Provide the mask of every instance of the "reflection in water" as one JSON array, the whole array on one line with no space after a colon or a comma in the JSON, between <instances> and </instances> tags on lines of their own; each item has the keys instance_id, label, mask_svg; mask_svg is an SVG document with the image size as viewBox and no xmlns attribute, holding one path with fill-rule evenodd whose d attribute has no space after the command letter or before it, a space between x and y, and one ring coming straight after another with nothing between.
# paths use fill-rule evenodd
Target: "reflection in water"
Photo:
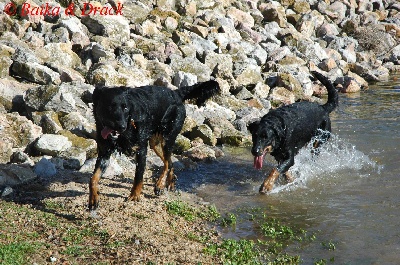
<instances>
[{"instance_id":1,"label":"reflection in water","mask_svg":"<svg viewBox=\"0 0 400 265\"><path fill-rule=\"evenodd\" d=\"M263 196L258 194L259 185L275 163L273 157L267 157L266 165L263 170L258 171L252 168L252 157L248 148L223 149L228 155L216 162L200 165L198 170L180 172L179 184L181 188L195 192L205 200L216 205L221 212L230 212L242 207L260 207L267 210L271 216L288 220L295 225L299 225L311 232L316 232L320 243L311 244L306 247L292 246L286 251L301 256L304 264L312 264L315 259L335 257L335 264L400 264L400 231L398 227L400 215L400 171L398 166L400 153L400 89L393 89L394 84L380 83L368 90L352 96L341 94L338 109L331 114L333 136L327 144L323 146L319 156L313 157L309 149L305 148L297 155L291 171L296 178L294 182L288 185L277 185L270 194ZM252 226L251 221L237 225L236 230L225 231L225 236L240 238L257 238L259 231ZM335 242L336 250L321 258L322 252L321 241Z\"/></svg>"}]
</instances>

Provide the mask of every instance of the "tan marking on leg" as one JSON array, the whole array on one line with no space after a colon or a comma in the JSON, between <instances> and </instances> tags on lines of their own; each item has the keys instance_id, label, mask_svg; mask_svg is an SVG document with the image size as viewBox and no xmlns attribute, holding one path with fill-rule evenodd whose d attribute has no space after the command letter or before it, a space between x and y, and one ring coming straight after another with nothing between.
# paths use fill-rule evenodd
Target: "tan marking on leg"
<instances>
[{"instance_id":1,"label":"tan marking on leg","mask_svg":"<svg viewBox=\"0 0 400 265\"><path fill-rule=\"evenodd\" d=\"M164 165L162 172L159 177L155 185L155 188L159 190L157 191L161 191L165 188L167 175L169 168L169 164L170 158L166 158L164 152L165 141L164 140L162 135L160 134L155 134L150 138L149 142L150 146L161 159L163 161Z\"/></svg>"},{"instance_id":2,"label":"tan marking on leg","mask_svg":"<svg viewBox=\"0 0 400 265\"><path fill-rule=\"evenodd\" d=\"M269 175L264 181L261 186L259 190L260 193L265 193L268 191L272 190L272 189L274 185L275 181L279 175L278 169L274 168Z\"/></svg>"},{"instance_id":3,"label":"tan marking on leg","mask_svg":"<svg viewBox=\"0 0 400 265\"><path fill-rule=\"evenodd\" d=\"M321 141L315 140L313 144L313 148L316 149L320 146L320 142Z\"/></svg>"},{"instance_id":4,"label":"tan marking on leg","mask_svg":"<svg viewBox=\"0 0 400 265\"><path fill-rule=\"evenodd\" d=\"M98 168L96 169L95 169L94 173L91 178L89 185L89 208L90 210L95 209L98 207L99 199L99 191L98 184L101 174L101 170L102 169Z\"/></svg>"},{"instance_id":5,"label":"tan marking on leg","mask_svg":"<svg viewBox=\"0 0 400 265\"><path fill-rule=\"evenodd\" d=\"M169 166L169 161L162 158L164 165L163 170L158 179L156 183L156 187L161 191L165 188L167 175Z\"/></svg>"},{"instance_id":6,"label":"tan marking on leg","mask_svg":"<svg viewBox=\"0 0 400 265\"><path fill-rule=\"evenodd\" d=\"M139 201L143 186L143 182L142 181L138 183L134 183L133 187L132 187L130 196L126 199L129 201Z\"/></svg>"},{"instance_id":7,"label":"tan marking on leg","mask_svg":"<svg viewBox=\"0 0 400 265\"><path fill-rule=\"evenodd\" d=\"M286 173L285 171L286 182L289 183L293 182L294 180L294 179L292 175L288 170Z\"/></svg>"},{"instance_id":8,"label":"tan marking on leg","mask_svg":"<svg viewBox=\"0 0 400 265\"><path fill-rule=\"evenodd\" d=\"M170 171L169 171L166 183L166 186L168 190L173 191L175 190L175 185L177 177L176 176L174 173L174 171L172 167Z\"/></svg>"}]
</instances>

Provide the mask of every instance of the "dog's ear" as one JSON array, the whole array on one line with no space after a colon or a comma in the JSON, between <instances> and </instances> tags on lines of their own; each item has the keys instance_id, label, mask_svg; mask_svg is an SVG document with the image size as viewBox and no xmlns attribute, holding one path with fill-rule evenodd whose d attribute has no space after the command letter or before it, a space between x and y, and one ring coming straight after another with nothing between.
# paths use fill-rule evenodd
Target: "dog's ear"
<instances>
[{"instance_id":1,"label":"dog's ear","mask_svg":"<svg viewBox=\"0 0 400 265\"><path fill-rule=\"evenodd\" d=\"M251 134L257 129L260 123L260 121L256 121L251 123L247 126L247 127Z\"/></svg>"},{"instance_id":2,"label":"dog's ear","mask_svg":"<svg viewBox=\"0 0 400 265\"><path fill-rule=\"evenodd\" d=\"M92 101L95 105L97 103L100 98L102 94L105 89L105 87L104 86L98 87L96 87L93 92L92 97Z\"/></svg>"}]
</instances>

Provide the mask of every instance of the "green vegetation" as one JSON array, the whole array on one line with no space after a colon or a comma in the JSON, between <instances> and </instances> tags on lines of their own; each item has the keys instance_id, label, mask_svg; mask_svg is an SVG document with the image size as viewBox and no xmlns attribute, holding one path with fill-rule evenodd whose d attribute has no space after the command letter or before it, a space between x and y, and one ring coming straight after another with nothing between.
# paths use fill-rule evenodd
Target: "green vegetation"
<instances>
[{"instance_id":1,"label":"green vegetation","mask_svg":"<svg viewBox=\"0 0 400 265\"><path fill-rule=\"evenodd\" d=\"M68 221L52 213L46 212L62 208L60 204L47 201L43 204L46 206L45 211L35 209L28 205L20 205L12 202L8 202L0 200L0 264L8 265L31 264L32 255L37 260L42 261L38 264L46 264L51 253L48 249L59 249L58 252L72 262L69 264L80 264L80 258L84 259L89 255L95 255L99 250L95 248L101 244L103 251L108 249L111 250L125 244L117 239L111 240L109 233L91 224L89 220L75 220L74 222Z\"/></svg>"},{"instance_id":2,"label":"green vegetation","mask_svg":"<svg viewBox=\"0 0 400 265\"><path fill-rule=\"evenodd\" d=\"M210 221L214 221L221 217L220 216L220 215L216 209L216 207L212 205L207 208L206 210L202 209L198 209L189 205L189 204L180 200L176 200L172 201L169 201L165 202L167 212L170 214L177 215L182 217L186 220L189 221L193 221L198 218L199 218Z\"/></svg>"},{"instance_id":3,"label":"green vegetation","mask_svg":"<svg viewBox=\"0 0 400 265\"><path fill-rule=\"evenodd\" d=\"M27 242L20 241L22 242L14 242L6 244L7 243L0 243L0 263L4 265L13 264L23 264L27 263L29 255L33 254L41 248L41 244L31 244L33 243L26 241Z\"/></svg>"},{"instance_id":4,"label":"green vegetation","mask_svg":"<svg viewBox=\"0 0 400 265\"><path fill-rule=\"evenodd\" d=\"M301 264L302 261L299 255L292 255L285 252L287 246L295 244L306 244L316 240L316 234L310 234L302 228L290 225L285 223L281 220L269 216L260 208L241 209L234 213L228 213L222 217L214 206L208 207L206 211L197 209L180 200L165 202L166 208L168 213L180 216L190 221L200 218L211 221L227 229L233 229L243 221L250 221L259 230L263 237L256 240L248 239L223 239L219 242L209 242L209 237L200 237L190 233L186 235L189 239L207 244L208 246L203 250L206 254L217 257L221 260L223 264L248 264L252 265L265 264L275 265L280 264ZM327 243L321 243L323 249L332 251L337 247L331 241ZM314 262L315 265L327 264L328 260L320 259ZM333 262L335 258L330 258L328 262Z\"/></svg>"},{"instance_id":5,"label":"green vegetation","mask_svg":"<svg viewBox=\"0 0 400 265\"><path fill-rule=\"evenodd\" d=\"M232 226L233 228L236 224L236 218L235 214L231 213L228 213L227 217L222 218L221 225L225 227Z\"/></svg>"},{"instance_id":6,"label":"green vegetation","mask_svg":"<svg viewBox=\"0 0 400 265\"><path fill-rule=\"evenodd\" d=\"M36 209L32 206L13 203L0 200L0 264L31 264L33 259L38 265L47 263L52 250L56 250L63 260L71 264L80 264L91 258L116 253L122 249L144 249L150 246L138 236L120 238L88 219L65 219L62 210L67 208L62 204L48 200L43 203L44 208ZM278 219L270 216L266 210L258 208L242 209L221 215L214 205L193 207L189 204L178 199L165 202L165 209L170 215L179 216L191 223L204 220L209 221L211 225L216 226L226 231L238 229L245 222L250 222L257 232L258 238L227 238L216 240L217 231L210 232L200 231L185 231L171 221L170 225L174 228L176 235L205 245L204 252L224 264L247 264L251 265L266 264L270 265L281 264L300 264L302 261L300 256L293 252L306 246L317 239L316 235L309 233L301 227L294 226L288 221ZM321 251L327 251L314 259L314 265L321 265L333 263L336 258L327 256L332 254L336 249L336 244L331 241L320 242ZM139 222L151 217L146 214L140 213L131 213L130 215Z\"/></svg>"},{"instance_id":7,"label":"green vegetation","mask_svg":"<svg viewBox=\"0 0 400 265\"><path fill-rule=\"evenodd\" d=\"M256 248L255 243L251 240L245 240L243 239L239 240L229 239L224 239L221 243L215 244L210 244L204 251L208 254L215 256L219 256L224 264L261 264L260 254L261 252Z\"/></svg>"}]
</instances>

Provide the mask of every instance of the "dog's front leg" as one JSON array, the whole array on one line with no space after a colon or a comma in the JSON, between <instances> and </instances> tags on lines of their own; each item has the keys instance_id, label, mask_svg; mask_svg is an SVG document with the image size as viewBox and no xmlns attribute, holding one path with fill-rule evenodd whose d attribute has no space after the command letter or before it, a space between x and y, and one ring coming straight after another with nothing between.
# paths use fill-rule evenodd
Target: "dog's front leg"
<instances>
[{"instance_id":1,"label":"dog's front leg","mask_svg":"<svg viewBox=\"0 0 400 265\"><path fill-rule=\"evenodd\" d=\"M89 210L91 211L97 209L99 204L99 190L98 183L100 179L101 176L109 164L110 154L100 155L100 153L96 161L95 169L90 181L89 186Z\"/></svg>"},{"instance_id":2,"label":"dog's front leg","mask_svg":"<svg viewBox=\"0 0 400 265\"><path fill-rule=\"evenodd\" d=\"M127 200L130 201L139 201L142 190L143 184L143 177L146 165L147 145L147 140L146 143L142 143L142 144L139 148L137 155L137 165L135 174L133 187L132 187L130 195Z\"/></svg>"},{"instance_id":3,"label":"dog's front leg","mask_svg":"<svg viewBox=\"0 0 400 265\"><path fill-rule=\"evenodd\" d=\"M264 181L259 190L259 192L263 194L273 189L274 183L281 173L285 173L286 177L289 178L287 177L291 176L286 174L290 167L294 165L294 152L290 151L289 151L287 155L288 159L285 160L275 168L273 169L269 175Z\"/></svg>"},{"instance_id":4,"label":"dog's front leg","mask_svg":"<svg viewBox=\"0 0 400 265\"><path fill-rule=\"evenodd\" d=\"M270 173L268 177L265 179L261 186L259 190L259 192L263 194L269 191L273 188L275 181L279 175L280 174L276 167Z\"/></svg>"}]
</instances>

